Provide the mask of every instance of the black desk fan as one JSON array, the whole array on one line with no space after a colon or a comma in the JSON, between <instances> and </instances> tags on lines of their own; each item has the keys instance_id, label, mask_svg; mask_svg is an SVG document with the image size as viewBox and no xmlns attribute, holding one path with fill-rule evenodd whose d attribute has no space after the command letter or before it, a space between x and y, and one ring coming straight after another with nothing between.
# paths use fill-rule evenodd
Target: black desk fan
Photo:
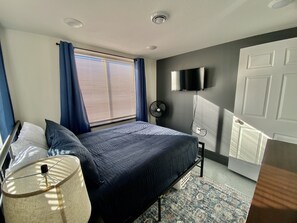
<instances>
[{"instance_id":1,"label":"black desk fan","mask_svg":"<svg viewBox=\"0 0 297 223\"><path fill-rule=\"evenodd\" d=\"M152 116L158 119L159 118L163 116L165 114L167 106L166 105L164 102L158 100L153 102L152 102L149 108L149 111Z\"/></svg>"}]
</instances>

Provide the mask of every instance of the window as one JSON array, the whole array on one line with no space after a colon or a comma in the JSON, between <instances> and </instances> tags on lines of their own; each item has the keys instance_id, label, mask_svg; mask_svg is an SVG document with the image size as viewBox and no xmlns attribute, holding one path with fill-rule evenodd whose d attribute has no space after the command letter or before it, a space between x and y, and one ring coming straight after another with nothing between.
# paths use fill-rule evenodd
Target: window
<instances>
[{"instance_id":1,"label":"window","mask_svg":"<svg viewBox=\"0 0 297 223\"><path fill-rule=\"evenodd\" d=\"M83 50L75 49L75 57L79 82L87 113L91 126L114 122L117 121L135 118L136 110L135 80L134 73L134 60Z\"/></svg>"}]
</instances>

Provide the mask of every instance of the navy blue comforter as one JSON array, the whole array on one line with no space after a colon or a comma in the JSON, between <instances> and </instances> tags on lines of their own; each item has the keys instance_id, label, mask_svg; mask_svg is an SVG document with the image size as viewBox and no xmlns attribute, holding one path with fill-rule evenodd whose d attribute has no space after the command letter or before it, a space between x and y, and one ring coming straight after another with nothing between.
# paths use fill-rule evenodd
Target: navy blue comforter
<instances>
[{"instance_id":1,"label":"navy blue comforter","mask_svg":"<svg viewBox=\"0 0 297 223\"><path fill-rule=\"evenodd\" d=\"M97 188L89 190L89 194L92 205L92 215L99 213L105 222L120 222L131 221L131 218L136 216L141 213L146 206L155 199L179 176L190 166L193 164L197 155L198 141L196 137L158 126L142 122L136 122L102 130L79 135L79 138L84 146L91 152L104 184Z\"/></svg>"}]
</instances>

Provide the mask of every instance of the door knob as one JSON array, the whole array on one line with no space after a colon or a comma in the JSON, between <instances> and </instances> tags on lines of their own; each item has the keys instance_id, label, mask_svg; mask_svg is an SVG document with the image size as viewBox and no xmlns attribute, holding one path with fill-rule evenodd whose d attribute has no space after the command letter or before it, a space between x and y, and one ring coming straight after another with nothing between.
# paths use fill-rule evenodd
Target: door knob
<instances>
[{"instance_id":1,"label":"door knob","mask_svg":"<svg viewBox=\"0 0 297 223\"><path fill-rule=\"evenodd\" d=\"M241 125L244 125L244 122L239 119L238 119L236 120L235 121L235 122Z\"/></svg>"}]
</instances>

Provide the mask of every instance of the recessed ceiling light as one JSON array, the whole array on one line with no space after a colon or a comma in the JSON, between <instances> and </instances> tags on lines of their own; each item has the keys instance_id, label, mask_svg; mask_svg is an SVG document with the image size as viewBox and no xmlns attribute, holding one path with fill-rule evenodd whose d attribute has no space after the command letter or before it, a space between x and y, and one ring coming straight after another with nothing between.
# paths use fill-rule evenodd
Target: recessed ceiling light
<instances>
[{"instance_id":1,"label":"recessed ceiling light","mask_svg":"<svg viewBox=\"0 0 297 223\"><path fill-rule=\"evenodd\" d=\"M152 45L145 47L149 50L153 50L157 49L157 46L153 45Z\"/></svg>"},{"instance_id":2,"label":"recessed ceiling light","mask_svg":"<svg viewBox=\"0 0 297 223\"><path fill-rule=\"evenodd\" d=\"M73 28L79 28L83 27L83 23L80 21L76 19L72 18L64 18L64 22L69 26Z\"/></svg>"},{"instance_id":3,"label":"recessed ceiling light","mask_svg":"<svg viewBox=\"0 0 297 223\"><path fill-rule=\"evenodd\" d=\"M167 20L169 16L166 12L157 12L152 15L151 16L151 21L156 24L161 24L167 21Z\"/></svg>"},{"instance_id":4,"label":"recessed ceiling light","mask_svg":"<svg viewBox=\"0 0 297 223\"><path fill-rule=\"evenodd\" d=\"M268 4L269 9L270 8L277 9L282 8L288 5L294 1L296 0L274 0L272 1Z\"/></svg>"}]
</instances>

